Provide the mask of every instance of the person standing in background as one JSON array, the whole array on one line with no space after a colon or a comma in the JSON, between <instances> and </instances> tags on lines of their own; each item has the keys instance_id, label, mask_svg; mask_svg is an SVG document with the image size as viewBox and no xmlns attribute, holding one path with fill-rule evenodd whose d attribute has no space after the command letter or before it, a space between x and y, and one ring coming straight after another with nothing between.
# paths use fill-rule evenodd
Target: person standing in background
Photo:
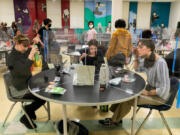
<instances>
[{"instance_id":1,"label":"person standing in background","mask_svg":"<svg viewBox=\"0 0 180 135\"><path fill-rule=\"evenodd\" d=\"M44 42L46 38L45 38L47 35L48 41L50 40L47 33L49 33L51 30L52 20L48 18L47 18L43 21L44 25L44 26L39 29L38 34L40 37L42 43L44 43ZM42 62L42 71L50 69L48 67L48 65L46 61L44 51L44 47L42 46L38 46L40 47L39 50L40 48L40 53L41 53L43 57ZM49 43L50 42L46 43L49 44ZM46 47L45 49L47 49Z\"/></svg>"},{"instance_id":2,"label":"person standing in background","mask_svg":"<svg viewBox=\"0 0 180 135\"><path fill-rule=\"evenodd\" d=\"M87 33L87 42L88 42L93 39L96 39L96 35L97 33L95 29L94 28L94 22L93 21L89 21L88 23L89 29Z\"/></svg>"}]
</instances>

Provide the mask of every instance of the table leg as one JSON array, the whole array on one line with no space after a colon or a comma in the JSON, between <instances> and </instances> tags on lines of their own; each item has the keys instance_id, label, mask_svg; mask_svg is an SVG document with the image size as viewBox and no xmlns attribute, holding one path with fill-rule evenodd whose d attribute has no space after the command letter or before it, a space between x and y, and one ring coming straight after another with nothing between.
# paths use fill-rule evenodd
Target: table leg
<instances>
[{"instance_id":1,"label":"table leg","mask_svg":"<svg viewBox=\"0 0 180 135\"><path fill-rule=\"evenodd\" d=\"M134 104L133 113L132 125L131 130L131 135L134 135L135 122L136 118L136 114L137 102L137 96L134 100Z\"/></svg>"},{"instance_id":2,"label":"table leg","mask_svg":"<svg viewBox=\"0 0 180 135\"><path fill-rule=\"evenodd\" d=\"M63 123L64 131L64 135L68 135L67 130L67 116L66 109L66 105L63 104L62 106L63 116Z\"/></svg>"}]
</instances>

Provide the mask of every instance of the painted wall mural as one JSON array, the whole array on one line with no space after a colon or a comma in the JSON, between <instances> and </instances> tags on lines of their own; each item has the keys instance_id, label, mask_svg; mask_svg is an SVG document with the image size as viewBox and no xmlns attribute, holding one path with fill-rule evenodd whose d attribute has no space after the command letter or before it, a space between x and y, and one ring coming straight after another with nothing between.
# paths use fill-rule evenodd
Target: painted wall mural
<instances>
[{"instance_id":1,"label":"painted wall mural","mask_svg":"<svg viewBox=\"0 0 180 135\"><path fill-rule=\"evenodd\" d=\"M32 22L31 18L30 17L29 9L28 8L28 4L33 5L34 5L34 2L32 1L24 0L18 1L20 0L14 0L14 7L15 13L15 17L16 23L17 21L19 26L20 24L23 29L20 31L26 32L31 24ZM31 13L32 15L32 12L35 14L34 10L33 12L32 10Z\"/></svg>"},{"instance_id":2,"label":"painted wall mural","mask_svg":"<svg viewBox=\"0 0 180 135\"><path fill-rule=\"evenodd\" d=\"M137 42L137 31L136 27L137 13L137 4L139 3L135 2L130 2L129 12L129 16L128 27L130 32L132 36L132 40L133 44L136 44Z\"/></svg>"},{"instance_id":3,"label":"painted wall mural","mask_svg":"<svg viewBox=\"0 0 180 135\"><path fill-rule=\"evenodd\" d=\"M160 26L160 28L163 24L165 27L168 27L169 21L170 8L171 4L170 2L152 2L152 6L151 17L151 26L154 27Z\"/></svg>"},{"instance_id":4,"label":"painted wall mural","mask_svg":"<svg viewBox=\"0 0 180 135\"><path fill-rule=\"evenodd\" d=\"M112 6L112 2L110 1L94 0L88 1L90 0L85 0L85 30L88 30L89 29L88 24L89 21L94 21L94 24L96 28L97 26L97 30L102 30L102 32L105 32L105 29L104 28L108 26L109 22L111 22L111 16ZM100 29L101 28L103 29Z\"/></svg>"},{"instance_id":5,"label":"painted wall mural","mask_svg":"<svg viewBox=\"0 0 180 135\"><path fill-rule=\"evenodd\" d=\"M34 35L33 30L34 23L38 20L38 24L39 23L41 24L46 17L46 0L24 0L18 1L20 0L14 0L15 19L16 21L20 27L22 32L28 35L28 36L31 40Z\"/></svg>"},{"instance_id":6,"label":"painted wall mural","mask_svg":"<svg viewBox=\"0 0 180 135\"><path fill-rule=\"evenodd\" d=\"M70 28L70 1L68 0L61 0L61 6L62 4L61 8L62 20L62 27L68 29Z\"/></svg>"},{"instance_id":7,"label":"painted wall mural","mask_svg":"<svg viewBox=\"0 0 180 135\"><path fill-rule=\"evenodd\" d=\"M137 15L137 4L139 3L135 2L130 2L129 12L129 16L128 27L130 28L131 27L135 29L136 29L136 25Z\"/></svg>"}]
</instances>

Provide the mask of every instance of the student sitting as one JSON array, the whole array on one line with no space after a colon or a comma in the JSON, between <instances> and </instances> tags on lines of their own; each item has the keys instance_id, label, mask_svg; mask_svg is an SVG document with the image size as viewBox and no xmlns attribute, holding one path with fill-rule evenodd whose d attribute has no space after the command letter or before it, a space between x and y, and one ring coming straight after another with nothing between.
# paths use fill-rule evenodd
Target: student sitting
<instances>
[{"instance_id":1,"label":"student sitting","mask_svg":"<svg viewBox=\"0 0 180 135\"><path fill-rule=\"evenodd\" d=\"M169 97L170 85L169 72L166 61L158 55L154 53L155 49L155 46L152 40L148 39L144 39L144 40L139 41L137 49L138 53L138 56L145 58L143 67L144 66L147 76L147 85L145 89L146 90L143 90L142 94L138 99L138 105L142 105L146 104L151 105L159 105L163 104L167 101ZM105 125L115 125L121 123L122 123L122 119L129 113L134 103L134 100L129 100L131 101L128 101L117 104L112 105L110 109L113 113L113 114L112 118L107 118L104 120L100 120L99 123ZM139 67L138 59L136 59L135 62L135 68Z\"/></svg>"},{"instance_id":2,"label":"student sitting","mask_svg":"<svg viewBox=\"0 0 180 135\"><path fill-rule=\"evenodd\" d=\"M36 119L36 116L35 111L45 104L45 101L38 98L31 94L28 88L28 81L32 76L31 71L31 67L33 63L33 59L35 54L38 53L38 49L36 47L28 48L29 44L29 39L23 35L20 35L15 37L15 43L16 43L11 52L8 56L7 63L8 69L9 69L12 76L12 83L16 89L13 91L17 94L15 95L17 98L24 99L30 99L35 100L30 104L25 106L25 109L30 118L34 120ZM25 115L24 115L20 118L20 122L24 124L27 128L31 129L33 128L29 122ZM34 127L36 128L36 124L33 122Z\"/></svg>"},{"instance_id":3,"label":"student sitting","mask_svg":"<svg viewBox=\"0 0 180 135\"><path fill-rule=\"evenodd\" d=\"M95 69L99 71L102 63L104 62L103 55L101 51L102 50L98 50L98 41L94 39L90 40L88 43L89 47L88 49L86 48L85 50L81 50L82 55L81 56L79 60L83 62L84 65L93 65L97 68Z\"/></svg>"}]
</instances>

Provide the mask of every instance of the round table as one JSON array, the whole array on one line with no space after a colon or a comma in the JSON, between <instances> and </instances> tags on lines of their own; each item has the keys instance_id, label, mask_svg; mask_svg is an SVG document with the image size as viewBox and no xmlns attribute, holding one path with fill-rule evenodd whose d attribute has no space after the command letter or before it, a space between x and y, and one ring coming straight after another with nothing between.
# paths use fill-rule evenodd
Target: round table
<instances>
[{"instance_id":1,"label":"round table","mask_svg":"<svg viewBox=\"0 0 180 135\"><path fill-rule=\"evenodd\" d=\"M95 80L95 82L94 86L73 86L72 84L73 78L72 74L65 74L62 80L62 84L60 86L66 89L67 90L65 94L63 95L55 95L45 92L45 88L49 85L48 81L53 81L55 76L55 69L51 69L51 70L44 71L32 77L29 81L29 88L32 93L33 94L41 99L57 103L62 104L63 108L64 131L64 134L67 135L67 122L66 109L66 105L92 106L101 105L113 104L127 101L133 99L135 99L134 105L133 118L131 133L133 135L134 133L135 118L136 112L137 102L137 98L141 93L141 92L145 87L145 81L142 77L135 73L134 72L135 81L131 83L125 83L121 81L120 85L116 86L108 86L108 88L106 88L104 92L99 91L100 86L98 80ZM124 73L120 74L120 76L124 77L124 74L128 74L131 72L126 70ZM32 90L38 87L40 91L34 91Z\"/></svg>"}]
</instances>

